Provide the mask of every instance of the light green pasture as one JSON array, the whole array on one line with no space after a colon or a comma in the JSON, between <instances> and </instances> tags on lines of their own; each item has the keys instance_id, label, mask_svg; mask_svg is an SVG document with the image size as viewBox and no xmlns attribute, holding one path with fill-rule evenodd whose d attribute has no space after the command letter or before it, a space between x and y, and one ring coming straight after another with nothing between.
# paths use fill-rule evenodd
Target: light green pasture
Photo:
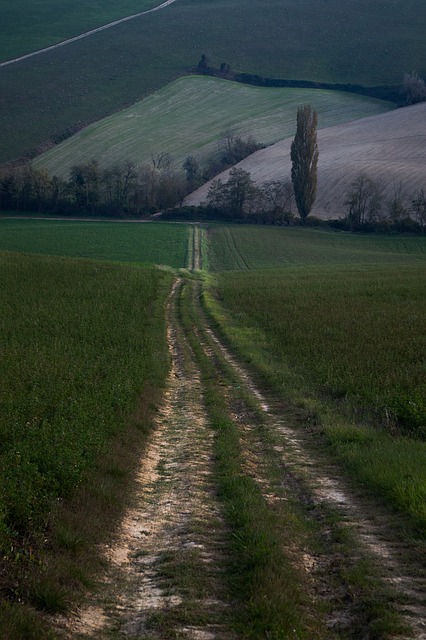
<instances>
[{"instance_id":1,"label":"light green pasture","mask_svg":"<svg viewBox=\"0 0 426 640\"><path fill-rule=\"evenodd\" d=\"M384 112L392 107L389 103L349 93L324 90L255 87L227 81L221 79L192 76L179 79L131 107L91 125L34 160L34 167L47 169L49 173L67 177L69 170L73 165L94 159L103 167L128 159L139 165L150 161L152 156L163 150L173 155L177 168L181 165L186 156L193 155L201 162L218 151L218 142L228 128L242 135L253 135L258 142L267 145L294 134L297 108L301 105L309 103L318 111L320 128L327 127Z\"/></svg>"}]
</instances>

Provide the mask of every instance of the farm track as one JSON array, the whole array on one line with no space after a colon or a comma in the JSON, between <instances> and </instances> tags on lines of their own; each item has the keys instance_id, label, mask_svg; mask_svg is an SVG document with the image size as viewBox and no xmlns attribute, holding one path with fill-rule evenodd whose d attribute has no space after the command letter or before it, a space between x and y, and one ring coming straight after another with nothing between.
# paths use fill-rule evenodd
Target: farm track
<instances>
[{"instance_id":1,"label":"farm track","mask_svg":"<svg viewBox=\"0 0 426 640\"><path fill-rule=\"evenodd\" d=\"M176 318L176 305L181 283L177 281L170 296L168 312L169 318L168 339L172 365L164 398L148 448L143 455L136 483L134 505L123 521L118 538L105 552L110 567L103 579L103 599L94 601L70 620L59 620L58 625L65 638L117 638L126 637L211 639L216 638L231 640L235 637L226 624L229 604L222 570L227 561L227 540L229 533L223 521L212 481L212 453L213 433L209 426L204 407L199 371Z\"/></svg>"},{"instance_id":2,"label":"farm track","mask_svg":"<svg viewBox=\"0 0 426 640\"><path fill-rule=\"evenodd\" d=\"M161 10L177 1L175 0L167 0L158 6L148 10L122 18L92 30L50 46L10 60L0 63L0 68L28 59L73 43L74 42L84 39L92 35L114 27L118 25L151 13Z\"/></svg>"},{"instance_id":3,"label":"farm track","mask_svg":"<svg viewBox=\"0 0 426 640\"><path fill-rule=\"evenodd\" d=\"M349 638L390 638L369 631L369 618L344 576L362 566L366 557L373 559L380 582L389 586L389 609L398 610L410 631L396 637L426 640L425 569L413 543L392 536L388 515L371 500L347 485L337 468L312 448L313 430L306 424L295 425L298 417L278 399L261 390L214 331L201 303L202 286L200 281L178 279L175 284L168 305L168 339L172 365L164 398L149 445L142 458L136 483L134 505L124 519L118 539L104 552L110 564L103 581L103 594L71 620L58 622L64 637L74 640L88 638L103 640L127 637L151 639L182 638L209 640L238 640L231 621L235 604L229 594L225 569L230 559L228 542L231 534L223 517L214 479L214 436L204 404L202 376L179 313L184 287L190 287L192 309L197 320L192 329L205 354L215 367L230 416L239 429L244 473L257 483L266 503L284 519L288 503L296 503L317 530L318 542L314 549L304 541L283 538L283 552L304 577L303 584L309 601L323 603L327 610L323 633L312 637L330 640ZM191 271L201 268L201 229L195 224L192 230L190 264ZM334 537L338 528L343 529L355 540L349 552L336 545ZM278 472L271 475L267 460L272 459Z\"/></svg>"}]
</instances>

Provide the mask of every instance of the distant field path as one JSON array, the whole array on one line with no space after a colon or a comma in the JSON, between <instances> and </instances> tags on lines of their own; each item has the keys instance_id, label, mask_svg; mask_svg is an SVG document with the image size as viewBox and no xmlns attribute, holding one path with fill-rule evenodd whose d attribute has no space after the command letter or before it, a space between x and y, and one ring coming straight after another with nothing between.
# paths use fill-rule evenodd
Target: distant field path
<instances>
[{"instance_id":1,"label":"distant field path","mask_svg":"<svg viewBox=\"0 0 426 640\"><path fill-rule=\"evenodd\" d=\"M0 63L0 67L4 67L47 52L83 39L97 33L116 26L122 23L132 20L141 16L161 10L177 1L175 0L166 0L166 1L154 8L125 17L112 22L79 35L56 44L4 62Z\"/></svg>"}]
</instances>

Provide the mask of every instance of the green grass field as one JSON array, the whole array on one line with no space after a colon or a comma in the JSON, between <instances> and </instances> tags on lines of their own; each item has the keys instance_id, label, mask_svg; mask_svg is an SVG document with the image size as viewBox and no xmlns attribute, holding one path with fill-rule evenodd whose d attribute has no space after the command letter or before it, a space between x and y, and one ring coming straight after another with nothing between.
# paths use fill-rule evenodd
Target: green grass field
<instances>
[{"instance_id":1,"label":"green grass field","mask_svg":"<svg viewBox=\"0 0 426 640\"><path fill-rule=\"evenodd\" d=\"M179 0L167 9L124 24L44 55L0 69L2 92L0 100L0 125L4 133L0 162L35 148L71 129L95 121L148 95L194 67L204 52L217 67L224 60L235 70L272 77L304 79L320 81L362 83L369 85L400 83L404 73L413 69L425 74L425 44L422 21L418 19L424 9L420 0L414 0L408 5L400 0L351 3L343 8L340 1L287 0L284 11L282 0L228 0L225 4L219 0Z\"/></svg>"},{"instance_id":2,"label":"green grass field","mask_svg":"<svg viewBox=\"0 0 426 640\"><path fill-rule=\"evenodd\" d=\"M176 224L93 222L72 221L0 219L0 250L95 259L144 264L163 264L175 268L185 267L187 263L188 241L188 230L186 225Z\"/></svg>"},{"instance_id":3,"label":"green grass field","mask_svg":"<svg viewBox=\"0 0 426 640\"><path fill-rule=\"evenodd\" d=\"M160 4L160 0L121 0L118 4L113 0L94 1L82 0L45 0L35 3L30 0L19 0L13 3L5 3L0 9L0 60L7 60L57 43L123 17L144 11Z\"/></svg>"},{"instance_id":4,"label":"green grass field","mask_svg":"<svg viewBox=\"0 0 426 640\"><path fill-rule=\"evenodd\" d=\"M267 381L283 398L306 408L353 474L404 513L423 531L426 526L426 464L426 409L425 362L426 344L424 328L426 324L426 238L359 236L309 230L231 227L217 227L210 231L210 262L219 273L212 286L220 301L213 304L214 313L231 340L251 363L260 368Z\"/></svg>"},{"instance_id":5,"label":"green grass field","mask_svg":"<svg viewBox=\"0 0 426 640\"><path fill-rule=\"evenodd\" d=\"M390 103L348 93L320 90L255 87L202 76L194 76L179 79L133 106L92 125L45 153L34 161L34 167L46 169L51 175L58 174L67 178L70 168L75 164L97 158L101 168L128 159L140 165L151 160L152 156L162 150L172 154L179 169L187 155L195 155L201 162L218 152L218 142L228 128L245 136L251 135L262 144L271 144L283 138L294 135L297 108L303 104L310 104L318 111L319 127L326 127L381 113L391 107Z\"/></svg>"},{"instance_id":6,"label":"green grass field","mask_svg":"<svg viewBox=\"0 0 426 640\"><path fill-rule=\"evenodd\" d=\"M209 262L211 271L224 271L266 269L297 266L313 268L320 266L351 266L368 269L375 265L404 265L423 264L426 260L426 238L413 236L359 235L350 233L296 228L240 226L223 226L219 225L209 228L210 251Z\"/></svg>"},{"instance_id":7,"label":"green grass field","mask_svg":"<svg viewBox=\"0 0 426 640\"><path fill-rule=\"evenodd\" d=\"M155 268L0 252L0 330L2 337L0 367L1 384L0 397L0 526L1 570L0 637L5 638L51 638L39 619L37 611L59 612L65 610L90 583L99 552L96 547L112 530L121 513L129 487L128 483L150 425L150 413L161 392L168 369L164 308L172 278L166 271Z\"/></svg>"}]
</instances>

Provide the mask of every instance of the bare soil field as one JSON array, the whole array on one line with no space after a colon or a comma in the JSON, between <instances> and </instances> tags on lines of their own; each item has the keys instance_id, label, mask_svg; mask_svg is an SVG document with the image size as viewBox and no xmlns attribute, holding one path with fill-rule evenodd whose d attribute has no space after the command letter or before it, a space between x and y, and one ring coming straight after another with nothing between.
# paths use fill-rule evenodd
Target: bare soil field
<instances>
[{"instance_id":1,"label":"bare soil field","mask_svg":"<svg viewBox=\"0 0 426 640\"><path fill-rule=\"evenodd\" d=\"M318 131L319 160L318 169L318 187L317 198L311 213L323 220L345 216L345 195L351 182L362 172L380 184L384 191L385 197L391 197L395 185L401 182L409 195L426 188L426 103L411 106ZM290 180L291 163L290 156L291 138L287 138L269 147L256 152L241 162L237 166L249 172L258 185L268 180ZM197 205L206 200L211 181L187 197L185 203L189 205ZM226 182L229 171L225 171L216 177Z\"/></svg>"}]
</instances>

